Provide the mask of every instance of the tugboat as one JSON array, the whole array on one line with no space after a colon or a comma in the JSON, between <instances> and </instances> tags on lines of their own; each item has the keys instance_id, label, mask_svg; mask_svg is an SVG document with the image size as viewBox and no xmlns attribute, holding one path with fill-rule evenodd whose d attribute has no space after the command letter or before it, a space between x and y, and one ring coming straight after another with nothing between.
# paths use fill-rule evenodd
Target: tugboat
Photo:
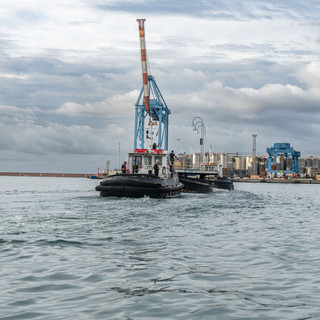
<instances>
[{"instance_id":1,"label":"tugboat","mask_svg":"<svg viewBox=\"0 0 320 320\"><path fill-rule=\"evenodd\" d=\"M153 198L175 197L180 195L183 185L179 180L178 175L174 170L172 165L169 161L168 151L168 117L171 112L163 98L153 76L148 75L144 25L145 19L137 19L139 26L143 85L135 107L134 151L128 154L128 172L124 173L108 176L96 187L96 191L100 191L100 196L105 197L113 196L120 197L130 197L137 198L147 196ZM157 161L157 169L154 173L154 166Z\"/></svg>"},{"instance_id":2,"label":"tugboat","mask_svg":"<svg viewBox=\"0 0 320 320\"><path fill-rule=\"evenodd\" d=\"M205 163L201 163L200 167L194 166L187 167L183 166L181 167L177 166L177 170L179 177L179 181L183 183L184 187L183 192L202 193L209 193L213 192L213 188L222 189L233 190L234 186L232 181L226 177L222 176L222 166L220 162L209 162Z\"/></svg>"},{"instance_id":3,"label":"tugboat","mask_svg":"<svg viewBox=\"0 0 320 320\"><path fill-rule=\"evenodd\" d=\"M118 197L127 197L138 198L146 196L153 198L176 197L180 195L184 185L179 180L178 176L169 164L167 153L162 152L162 150L155 150L137 149L128 156L128 172L109 176L102 181L95 189L100 192L100 196L105 197L113 196ZM159 169L158 175L153 173L153 164L157 161Z\"/></svg>"},{"instance_id":4,"label":"tugboat","mask_svg":"<svg viewBox=\"0 0 320 320\"><path fill-rule=\"evenodd\" d=\"M213 192L213 188L220 189L234 190L234 186L232 181L225 177L214 176L212 177L210 173L205 174L199 171L200 172L195 172L191 174L186 174L179 172L179 181L184 184L183 192L202 193L209 193Z\"/></svg>"}]
</instances>

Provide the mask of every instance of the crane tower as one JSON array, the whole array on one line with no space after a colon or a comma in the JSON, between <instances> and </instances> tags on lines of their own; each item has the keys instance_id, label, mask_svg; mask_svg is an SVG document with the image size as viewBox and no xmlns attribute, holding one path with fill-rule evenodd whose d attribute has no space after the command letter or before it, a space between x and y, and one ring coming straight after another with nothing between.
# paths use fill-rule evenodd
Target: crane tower
<instances>
[{"instance_id":1,"label":"crane tower","mask_svg":"<svg viewBox=\"0 0 320 320\"><path fill-rule=\"evenodd\" d=\"M252 134L253 140L253 148L252 155L255 156L256 156L256 140L257 134Z\"/></svg>"},{"instance_id":2,"label":"crane tower","mask_svg":"<svg viewBox=\"0 0 320 320\"><path fill-rule=\"evenodd\" d=\"M141 56L142 74L143 85L136 103L135 106L135 121L134 144L134 149L140 148L143 149L153 149L168 150L168 117L171 112L166 103L159 89L153 76L148 74L146 45L145 42L145 30L144 25L145 19L137 19L139 26Z\"/></svg>"}]
</instances>

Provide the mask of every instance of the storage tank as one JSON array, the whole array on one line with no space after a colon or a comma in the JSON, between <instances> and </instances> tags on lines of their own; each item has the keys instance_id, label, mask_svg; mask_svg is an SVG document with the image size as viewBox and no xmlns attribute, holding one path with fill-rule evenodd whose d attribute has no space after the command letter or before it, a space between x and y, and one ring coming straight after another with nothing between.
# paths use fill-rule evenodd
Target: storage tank
<instances>
[{"instance_id":1,"label":"storage tank","mask_svg":"<svg viewBox=\"0 0 320 320\"><path fill-rule=\"evenodd\" d=\"M235 170L241 170L241 158L239 157L235 157Z\"/></svg>"},{"instance_id":2,"label":"storage tank","mask_svg":"<svg viewBox=\"0 0 320 320\"><path fill-rule=\"evenodd\" d=\"M248 171L248 175L251 176L252 172L252 164L250 161L248 164L247 162L247 166L246 170Z\"/></svg>"},{"instance_id":3,"label":"storage tank","mask_svg":"<svg viewBox=\"0 0 320 320\"><path fill-rule=\"evenodd\" d=\"M279 157L277 157L276 160L276 170L285 170L285 160L283 156Z\"/></svg>"},{"instance_id":4,"label":"storage tank","mask_svg":"<svg viewBox=\"0 0 320 320\"><path fill-rule=\"evenodd\" d=\"M298 161L300 170L301 168L305 168L306 167L306 163L305 159L299 159Z\"/></svg>"},{"instance_id":5,"label":"storage tank","mask_svg":"<svg viewBox=\"0 0 320 320\"><path fill-rule=\"evenodd\" d=\"M246 165L248 172L249 170L251 171L251 175L257 175L258 173L259 162L257 157L253 156L251 156L246 158Z\"/></svg>"},{"instance_id":6,"label":"storage tank","mask_svg":"<svg viewBox=\"0 0 320 320\"><path fill-rule=\"evenodd\" d=\"M228 154L226 153L221 153L220 156L220 161L222 165L222 168L228 168Z\"/></svg>"},{"instance_id":7,"label":"storage tank","mask_svg":"<svg viewBox=\"0 0 320 320\"><path fill-rule=\"evenodd\" d=\"M252 167L250 166L251 160L252 157L248 156L247 158L246 156L246 164L245 168L248 170L249 170L249 166Z\"/></svg>"},{"instance_id":8,"label":"storage tank","mask_svg":"<svg viewBox=\"0 0 320 320\"><path fill-rule=\"evenodd\" d=\"M259 163L257 162L252 162L252 170L251 174L254 175L258 175L259 173Z\"/></svg>"},{"instance_id":9,"label":"storage tank","mask_svg":"<svg viewBox=\"0 0 320 320\"><path fill-rule=\"evenodd\" d=\"M192 160L193 168L195 169L199 169L200 167L200 154L198 153L194 153L193 156L193 162Z\"/></svg>"},{"instance_id":10,"label":"storage tank","mask_svg":"<svg viewBox=\"0 0 320 320\"><path fill-rule=\"evenodd\" d=\"M293 159L290 158L286 159L286 170L290 170L288 171L292 170L292 160Z\"/></svg>"},{"instance_id":11,"label":"storage tank","mask_svg":"<svg viewBox=\"0 0 320 320\"><path fill-rule=\"evenodd\" d=\"M306 167L312 167L313 166L313 162L312 159L308 158L304 161L306 162Z\"/></svg>"},{"instance_id":12,"label":"storage tank","mask_svg":"<svg viewBox=\"0 0 320 320\"><path fill-rule=\"evenodd\" d=\"M246 157L241 157L241 166L243 169L244 171L246 168Z\"/></svg>"},{"instance_id":13,"label":"storage tank","mask_svg":"<svg viewBox=\"0 0 320 320\"><path fill-rule=\"evenodd\" d=\"M235 160L235 169L238 170L245 170L246 168L246 158L244 157L236 157Z\"/></svg>"},{"instance_id":14,"label":"storage tank","mask_svg":"<svg viewBox=\"0 0 320 320\"><path fill-rule=\"evenodd\" d=\"M228 157L228 168L231 169L235 169L235 158L233 157Z\"/></svg>"}]
</instances>

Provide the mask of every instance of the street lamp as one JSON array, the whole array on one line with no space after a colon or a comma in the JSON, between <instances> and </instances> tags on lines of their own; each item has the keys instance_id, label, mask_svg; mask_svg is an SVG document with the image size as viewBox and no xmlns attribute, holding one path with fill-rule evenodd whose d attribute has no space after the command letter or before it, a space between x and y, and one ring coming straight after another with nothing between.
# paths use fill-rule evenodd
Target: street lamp
<instances>
[{"instance_id":1,"label":"street lamp","mask_svg":"<svg viewBox=\"0 0 320 320\"><path fill-rule=\"evenodd\" d=\"M201 130L200 129L201 136L200 140L201 152L201 162L203 163L205 159L204 158L205 146L206 128L204 124L203 120L201 117L197 116L198 117L193 118L192 122L193 130L194 132L199 133L199 127Z\"/></svg>"},{"instance_id":2,"label":"street lamp","mask_svg":"<svg viewBox=\"0 0 320 320\"><path fill-rule=\"evenodd\" d=\"M194 126L196 121L195 120L198 119L200 120L197 120L197 123L199 121L203 123L203 119L201 117L197 116L193 118L192 122L192 126Z\"/></svg>"}]
</instances>

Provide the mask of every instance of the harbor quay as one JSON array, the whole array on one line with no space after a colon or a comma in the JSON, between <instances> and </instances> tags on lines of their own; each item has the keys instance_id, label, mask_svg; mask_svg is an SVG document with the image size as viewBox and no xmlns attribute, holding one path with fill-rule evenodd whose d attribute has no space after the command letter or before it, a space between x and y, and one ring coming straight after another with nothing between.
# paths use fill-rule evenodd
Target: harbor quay
<instances>
[{"instance_id":1,"label":"harbor quay","mask_svg":"<svg viewBox=\"0 0 320 320\"><path fill-rule=\"evenodd\" d=\"M175 168L180 169L187 169L193 167L210 166L219 164L221 167L222 175L230 178L234 181L245 182L257 182L308 183L319 183L316 181L320 180L320 159L313 156L309 156L305 158L299 158L298 161L299 173L289 173L292 169L292 159L281 156L275 159L275 164L272 165L272 169L277 173L268 173L268 155L255 155L257 156L237 153L217 153L209 152L203 155L201 153L187 154L178 154L178 160L175 164Z\"/></svg>"},{"instance_id":2,"label":"harbor quay","mask_svg":"<svg viewBox=\"0 0 320 320\"><path fill-rule=\"evenodd\" d=\"M314 179L296 178L292 179L280 178L255 178L247 177L241 178L237 177L232 179L233 182L255 183L292 183L311 184L320 184L320 179Z\"/></svg>"},{"instance_id":3,"label":"harbor quay","mask_svg":"<svg viewBox=\"0 0 320 320\"><path fill-rule=\"evenodd\" d=\"M298 171L293 172L293 163L292 159L283 157L278 157L275 162L275 164L271 166L273 172L268 172L268 157L263 155L251 156L244 156L224 154L223 153L222 158L223 159L222 166L225 174L233 178L250 178L254 179L259 178L267 178L280 180L279 178L286 180L297 178L302 179L311 179L320 180L320 159L313 156L309 156L305 158L299 158L298 163Z\"/></svg>"}]
</instances>

